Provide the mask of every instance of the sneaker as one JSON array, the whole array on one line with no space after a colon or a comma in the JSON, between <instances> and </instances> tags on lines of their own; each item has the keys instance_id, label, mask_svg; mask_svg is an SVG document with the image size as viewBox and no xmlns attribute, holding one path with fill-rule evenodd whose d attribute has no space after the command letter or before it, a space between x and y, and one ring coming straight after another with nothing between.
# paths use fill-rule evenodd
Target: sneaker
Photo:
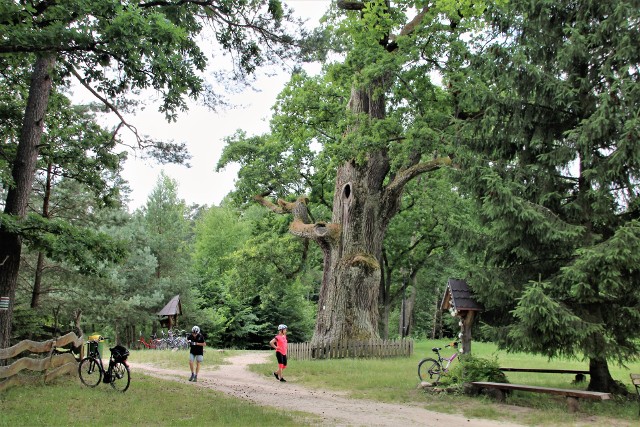
<instances>
[{"instance_id":1,"label":"sneaker","mask_svg":"<svg viewBox=\"0 0 640 427\"><path fill-rule=\"evenodd\" d=\"M194 380L195 374L192 373L189 380L190 382Z\"/></svg>"},{"instance_id":2,"label":"sneaker","mask_svg":"<svg viewBox=\"0 0 640 427\"><path fill-rule=\"evenodd\" d=\"M276 379L279 380L278 374L275 372L273 374Z\"/></svg>"},{"instance_id":3,"label":"sneaker","mask_svg":"<svg viewBox=\"0 0 640 427\"><path fill-rule=\"evenodd\" d=\"M193 380L193 382L197 382L197 375L194 375Z\"/></svg>"},{"instance_id":4,"label":"sneaker","mask_svg":"<svg viewBox=\"0 0 640 427\"><path fill-rule=\"evenodd\" d=\"M280 378L280 382L285 382L287 381L283 378Z\"/></svg>"}]
</instances>

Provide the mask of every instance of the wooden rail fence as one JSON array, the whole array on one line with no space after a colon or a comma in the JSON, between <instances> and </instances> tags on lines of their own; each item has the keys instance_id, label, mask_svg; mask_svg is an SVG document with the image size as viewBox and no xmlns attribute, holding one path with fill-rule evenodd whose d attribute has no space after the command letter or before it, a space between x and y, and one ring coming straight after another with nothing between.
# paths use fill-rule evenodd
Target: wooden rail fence
<instances>
[{"instance_id":1,"label":"wooden rail fence","mask_svg":"<svg viewBox=\"0 0 640 427\"><path fill-rule=\"evenodd\" d=\"M7 366L0 366L0 392L14 385L37 383L44 379L45 383L66 373L77 377L78 371L78 362L72 353L54 354L54 348L72 344L75 348L83 345L83 340L71 332L61 337L42 342L38 342L30 340L25 340L9 348L0 349L0 361L13 358L25 351L33 353L50 353L45 357L22 357ZM44 373L42 375L19 375L22 370L27 370Z\"/></svg>"},{"instance_id":2,"label":"wooden rail fence","mask_svg":"<svg viewBox=\"0 0 640 427\"><path fill-rule=\"evenodd\" d=\"M300 360L321 359L346 358L378 358L408 356L413 355L413 340L408 339L351 341L315 346L310 343L288 343L287 356L292 359Z\"/></svg>"}]
</instances>

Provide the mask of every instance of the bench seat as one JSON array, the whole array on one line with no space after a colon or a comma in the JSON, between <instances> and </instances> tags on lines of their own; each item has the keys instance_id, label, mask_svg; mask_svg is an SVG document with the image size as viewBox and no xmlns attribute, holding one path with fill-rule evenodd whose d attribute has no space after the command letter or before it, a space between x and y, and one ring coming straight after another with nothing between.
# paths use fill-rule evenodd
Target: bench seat
<instances>
[{"instance_id":1,"label":"bench seat","mask_svg":"<svg viewBox=\"0 0 640 427\"><path fill-rule=\"evenodd\" d=\"M541 393L564 396L567 398L567 402L570 412L574 412L578 410L578 399L603 400L609 400L611 397L610 393L588 391L572 389L564 389L526 385L506 383L486 382L472 382L472 385L479 388L485 388L496 389L501 391L506 390L514 390ZM500 397L499 395L500 400L504 400L504 393Z\"/></svg>"},{"instance_id":2,"label":"bench seat","mask_svg":"<svg viewBox=\"0 0 640 427\"><path fill-rule=\"evenodd\" d=\"M639 398L640 398L640 374L637 374L631 373L630 376L632 383L635 387ZM639 417L640 415L640 409L639 411Z\"/></svg>"},{"instance_id":3,"label":"bench seat","mask_svg":"<svg viewBox=\"0 0 640 427\"><path fill-rule=\"evenodd\" d=\"M582 370L560 369L556 369L534 368L521 368L501 367L500 370L504 372L518 372L541 373L548 373L571 374L581 374L586 375L590 373L588 370Z\"/></svg>"}]
</instances>

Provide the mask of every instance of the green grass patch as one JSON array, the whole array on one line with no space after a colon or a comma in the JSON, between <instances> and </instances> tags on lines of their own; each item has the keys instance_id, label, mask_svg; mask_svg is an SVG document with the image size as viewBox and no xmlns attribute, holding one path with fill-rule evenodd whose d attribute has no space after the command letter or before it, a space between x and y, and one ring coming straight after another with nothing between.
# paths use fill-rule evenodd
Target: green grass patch
<instances>
[{"instance_id":1,"label":"green grass patch","mask_svg":"<svg viewBox=\"0 0 640 427\"><path fill-rule=\"evenodd\" d=\"M13 387L0 394L0 426L74 426L79 425L102 426L125 425L148 426L183 426L204 425L237 426L297 426L314 424L315 418L306 415L253 405L243 400L227 397L221 393L202 387L194 388L192 384L161 380L134 372L130 389L124 393L115 392L108 384L101 384L94 388L86 387L77 379L66 376L55 381L49 385Z\"/></svg>"}]
</instances>

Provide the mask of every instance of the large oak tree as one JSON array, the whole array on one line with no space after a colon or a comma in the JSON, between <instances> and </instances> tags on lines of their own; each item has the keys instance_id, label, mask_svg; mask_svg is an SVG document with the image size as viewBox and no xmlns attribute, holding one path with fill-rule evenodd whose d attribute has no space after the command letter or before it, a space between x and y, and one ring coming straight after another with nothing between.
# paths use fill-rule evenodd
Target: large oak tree
<instances>
[{"instance_id":1,"label":"large oak tree","mask_svg":"<svg viewBox=\"0 0 640 427\"><path fill-rule=\"evenodd\" d=\"M323 76L312 78L301 73L295 76L279 97L270 135L250 138L241 133L231 139L219 166L235 161L241 163L238 185L239 193L247 195L251 188L265 191L256 199L274 211L293 215L290 231L297 236L314 241L321 247L324 257L323 272L313 344L319 346L344 340L357 340L378 337L379 314L378 310L383 242L391 220L400 208L404 187L412 180L450 164L452 104L450 98L429 76L437 70L447 77L449 68L457 66L457 44L463 31L460 11L446 2L437 3L404 1L395 2L376 1L338 1L333 12L331 46L344 54L339 61L326 65ZM309 200L326 205L332 211L327 221L314 221L308 204ZM280 200L274 204L267 196L274 194L284 197L297 190L311 193L294 201Z\"/></svg>"}]
</instances>

